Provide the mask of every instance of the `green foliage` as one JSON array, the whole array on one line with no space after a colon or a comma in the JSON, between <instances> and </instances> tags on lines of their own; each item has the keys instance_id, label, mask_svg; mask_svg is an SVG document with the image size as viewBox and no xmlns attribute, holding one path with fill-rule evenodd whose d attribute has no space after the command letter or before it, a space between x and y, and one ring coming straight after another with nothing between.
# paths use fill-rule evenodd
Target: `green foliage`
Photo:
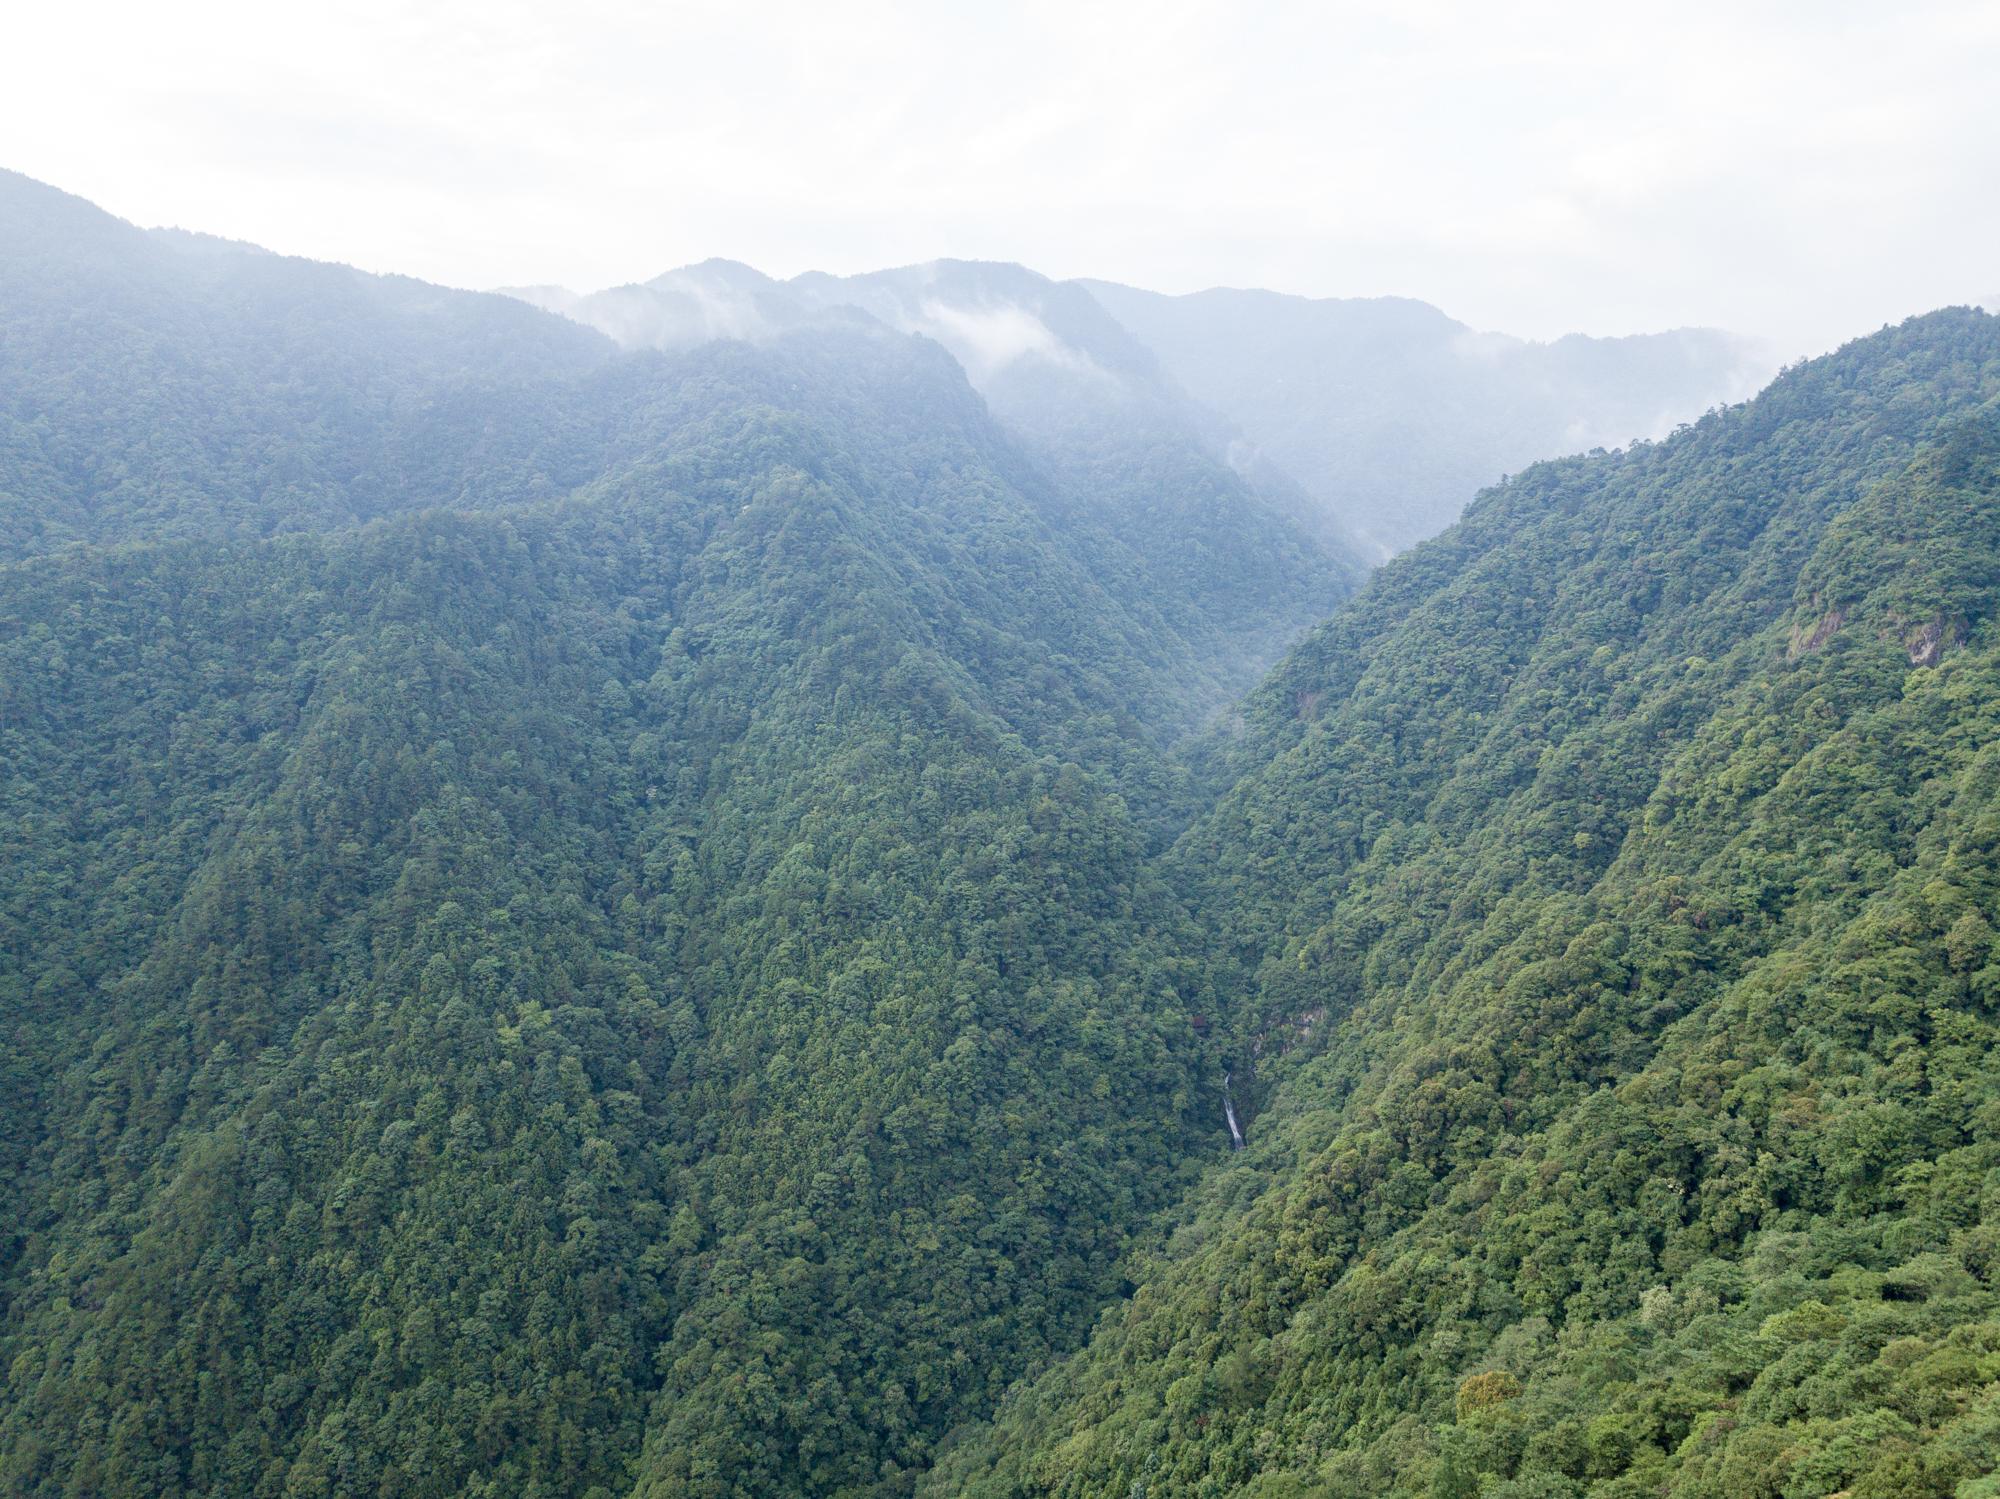
<instances>
[{"instance_id":1,"label":"green foliage","mask_svg":"<svg viewBox=\"0 0 2000 1499\"><path fill-rule=\"evenodd\" d=\"M1979 1495L2000 1458L2000 324L1949 311L1863 341L1661 444L1536 467L1376 578L1184 758L1181 742L1340 589L1340 568L1182 432L1102 414L1010 434L936 347L861 326L634 357L524 308L150 235L9 181L0 418L0 1488L27 1495L1824 1495ZM1232 1153L1220 1111L1225 1074L1251 1143Z\"/></svg>"},{"instance_id":2,"label":"green foliage","mask_svg":"<svg viewBox=\"0 0 2000 1499\"><path fill-rule=\"evenodd\" d=\"M1195 790L1166 747L1340 591L1338 567L1296 541L1196 594L1162 586L1183 565L999 428L937 347L864 329L629 358L529 309L216 246L166 244L45 191L10 183L4 289L25 336L7 347L8 554L0 578L0 1149L5 1149L0 1489L34 1495L906 1492L946 1431L987 1410L1009 1382L1079 1343L1132 1236L1189 1181L1215 1134L1182 914L1148 857L1189 815ZM1194 467L1192 507L1243 502Z\"/></svg>"},{"instance_id":3,"label":"green foliage","mask_svg":"<svg viewBox=\"0 0 2000 1499\"><path fill-rule=\"evenodd\" d=\"M1023 1388L945 1459L929 1491L967 1494L1256 1493L1285 1474L1321 1494L1948 1495L2000 1465L1991 1405L2000 1375L2000 987L1993 945L2000 829L2000 333L1980 314L1943 312L1855 345L1659 446L1539 467L1483 499L1456 530L1397 562L1302 646L1254 697L1242 779L1165 861L1210 931L1235 1078L1257 1077L1250 1149L1202 1182L1081 1353Z\"/></svg>"}]
</instances>

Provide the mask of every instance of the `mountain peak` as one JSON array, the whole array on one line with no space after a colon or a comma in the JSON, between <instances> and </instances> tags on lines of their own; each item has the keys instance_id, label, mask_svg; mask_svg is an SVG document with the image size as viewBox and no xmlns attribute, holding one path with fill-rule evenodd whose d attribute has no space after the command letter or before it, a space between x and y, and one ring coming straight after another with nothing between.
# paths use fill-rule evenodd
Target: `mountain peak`
<instances>
[{"instance_id":1,"label":"mountain peak","mask_svg":"<svg viewBox=\"0 0 2000 1499\"><path fill-rule=\"evenodd\" d=\"M763 291L778 287L782 284L749 264L722 257L711 257L700 261L667 271L643 284L650 286L679 286L692 282L737 288L749 291Z\"/></svg>"}]
</instances>

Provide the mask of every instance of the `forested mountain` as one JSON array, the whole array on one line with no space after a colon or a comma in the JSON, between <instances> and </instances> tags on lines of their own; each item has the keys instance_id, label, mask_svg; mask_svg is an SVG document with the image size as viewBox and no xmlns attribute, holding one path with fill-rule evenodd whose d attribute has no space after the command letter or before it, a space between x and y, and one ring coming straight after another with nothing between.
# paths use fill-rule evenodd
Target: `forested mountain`
<instances>
[{"instance_id":1,"label":"forested mountain","mask_svg":"<svg viewBox=\"0 0 2000 1499\"><path fill-rule=\"evenodd\" d=\"M716 339L762 339L802 326L864 318L944 344L1003 421L1034 443L1053 443L1067 460L1104 456L1092 479L1112 491L1133 471L1161 464L1208 469L1214 487L1247 486L1338 553L1378 561L1446 527L1480 489L1534 461L1660 435L1716 405L1749 396L1774 370L1752 342L1707 328L1621 338L1568 337L1546 345L1472 330L1424 303L1398 298L1316 300L1261 291L1214 290L1176 298L1100 281L1054 282L1019 265L946 260L845 278L812 272L782 283L741 264L714 260L580 298L559 288L515 288L510 294L598 329L627 347L681 349Z\"/></svg>"},{"instance_id":2,"label":"forested mountain","mask_svg":"<svg viewBox=\"0 0 2000 1499\"><path fill-rule=\"evenodd\" d=\"M1249 1116L1249 1149L1204 1177L1081 1354L1022 1389L931 1478L936 1494L1979 1496L2000 1457L2000 642L2000 321L1962 309L1920 318L1789 372L1760 397L1654 446L1542 465L1483 497L1458 527L1390 564L1254 694L1238 783L1160 865L1196 913L1229 1021L1218 1041Z\"/></svg>"},{"instance_id":3,"label":"forested mountain","mask_svg":"<svg viewBox=\"0 0 2000 1499\"><path fill-rule=\"evenodd\" d=\"M26 556L76 541L264 535L331 528L436 506L480 510L554 500L653 459L718 414L774 407L798 410L845 441L887 419L910 431L940 422L1000 484L1053 521L1074 559L1134 607L1170 625L1149 633L1149 649L1198 638L1203 659L1175 666L1211 708L1242 687L1361 576L1358 560L1287 491L1246 484L1146 401L1024 430L997 426L968 399L963 375L937 350L845 305L815 311L787 292L790 320L682 341L669 352L629 352L564 318L531 312L514 297L460 292L298 260L199 236L137 229L77 199L14 174L0 174L0 311L8 328L0 364L0 557ZM761 295L757 273L716 261L666 280ZM888 405L866 409L869 383L902 387Z\"/></svg>"},{"instance_id":4,"label":"forested mountain","mask_svg":"<svg viewBox=\"0 0 2000 1499\"><path fill-rule=\"evenodd\" d=\"M1066 480L1084 503L1110 514L1149 556L1179 558L1175 589L1200 588L1233 558L1291 548L1290 532L1305 531L1358 582L1367 548L1351 535L1336 510L1314 500L1289 475L1244 444L1232 423L1189 398L1153 355L1079 284L1059 283L1017 265L949 260L850 277L809 273L781 283L747 266L717 259L669 272L647 282L579 297L556 288L517 288L507 293L597 329L629 349L687 350L718 339L762 343L802 328L878 328L931 339L949 351L1006 429ZM1244 518L1269 515L1278 525L1259 538L1241 535Z\"/></svg>"},{"instance_id":5,"label":"forested mountain","mask_svg":"<svg viewBox=\"0 0 2000 1499\"><path fill-rule=\"evenodd\" d=\"M0 1487L45 1494L902 1492L942 1435L1083 1334L1130 1236L1191 1177L1213 1132L1173 901L1145 857L1190 812L1190 779L1166 750L1342 592L1342 566L1238 489L1220 493L1199 578L1061 468L1003 432L942 348L871 324L637 355L531 309L133 229L19 179L7 183L9 560L0 569L0 1035L6 1161Z\"/></svg>"},{"instance_id":6,"label":"forested mountain","mask_svg":"<svg viewBox=\"0 0 2000 1499\"><path fill-rule=\"evenodd\" d=\"M0 1490L34 1496L1482 1495L1988 1496L2000 1454L2000 759L2000 319L1947 310L1864 339L1659 442L1532 466L1345 601L1352 569L1133 334L1079 289L993 266L783 285L716 261L622 299L667 332L616 340L532 307L125 225L46 187L4 178L0 208Z\"/></svg>"},{"instance_id":7,"label":"forested mountain","mask_svg":"<svg viewBox=\"0 0 2000 1499\"><path fill-rule=\"evenodd\" d=\"M276 256L196 236L144 232L68 195L12 173L0 173L0 558L15 557L71 543L162 536L258 535L341 525L440 502L485 505L553 496L589 477L592 440L615 425L600 401L555 409L551 393L603 369L617 352L603 337L505 300Z\"/></svg>"},{"instance_id":8,"label":"forested mountain","mask_svg":"<svg viewBox=\"0 0 2000 1499\"><path fill-rule=\"evenodd\" d=\"M1263 456L1293 477L1377 558L1399 551L1451 524L1477 491L1536 460L1658 436L1714 406L1749 396L1774 368L1752 343L1712 329L1690 329L1621 338L1568 337L1542 344L1473 330L1423 302L1402 298L1311 299L1265 291L1219 289L1172 297L1102 281L1079 282L1157 356L1165 370L1195 398L1235 426Z\"/></svg>"}]
</instances>

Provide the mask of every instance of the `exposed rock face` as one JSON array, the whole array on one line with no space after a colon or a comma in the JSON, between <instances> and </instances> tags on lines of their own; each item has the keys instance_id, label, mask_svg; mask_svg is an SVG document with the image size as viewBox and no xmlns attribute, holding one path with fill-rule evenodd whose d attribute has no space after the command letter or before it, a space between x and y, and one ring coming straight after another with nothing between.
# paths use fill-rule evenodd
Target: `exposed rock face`
<instances>
[{"instance_id":1,"label":"exposed rock face","mask_svg":"<svg viewBox=\"0 0 2000 1499\"><path fill-rule=\"evenodd\" d=\"M1904 637L1912 667L1930 667L1937 663L1951 639L1951 632L1942 618L1932 618Z\"/></svg>"},{"instance_id":2,"label":"exposed rock face","mask_svg":"<svg viewBox=\"0 0 2000 1499\"><path fill-rule=\"evenodd\" d=\"M1827 611L1810 629L1795 628L1787 649L1787 659L1794 660L1819 649L1834 635L1845 621L1846 613L1844 607L1837 606Z\"/></svg>"}]
</instances>

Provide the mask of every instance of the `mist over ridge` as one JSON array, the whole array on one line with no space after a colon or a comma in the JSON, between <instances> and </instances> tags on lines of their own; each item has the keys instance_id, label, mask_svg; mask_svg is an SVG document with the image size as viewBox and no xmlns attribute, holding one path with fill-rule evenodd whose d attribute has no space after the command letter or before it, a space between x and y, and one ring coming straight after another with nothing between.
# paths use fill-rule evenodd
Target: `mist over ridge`
<instances>
[{"instance_id":1,"label":"mist over ridge","mask_svg":"<svg viewBox=\"0 0 2000 1499\"><path fill-rule=\"evenodd\" d=\"M2000 12L1978 0L1861 6L1337 4L920 6L904 0L550 8L404 0L305 10L194 1L23 12L0 119L22 172L0 169L0 1495L53 1499L2000 1499L2000 318L1972 304L2000 233Z\"/></svg>"},{"instance_id":2,"label":"mist over ridge","mask_svg":"<svg viewBox=\"0 0 2000 1499\"><path fill-rule=\"evenodd\" d=\"M1776 371L1776 360L1758 341L1704 328L1605 338L1574 334L1546 343L1474 331L1427 304L1407 298L1307 299L1274 292L1215 290L1171 298L1104 281L1054 282L1021 265L946 260L846 277L811 272L780 282L739 263L713 260L583 296L552 287L501 290L606 333L627 347L686 348L717 338L760 339L822 319L856 312L944 344L1003 416L1066 405L1166 403L1181 405L1239 467L1279 473L1310 496L1323 519L1372 560L1391 555L1451 523L1476 491L1537 459L1659 437L1715 406L1748 398Z\"/></svg>"}]
</instances>

